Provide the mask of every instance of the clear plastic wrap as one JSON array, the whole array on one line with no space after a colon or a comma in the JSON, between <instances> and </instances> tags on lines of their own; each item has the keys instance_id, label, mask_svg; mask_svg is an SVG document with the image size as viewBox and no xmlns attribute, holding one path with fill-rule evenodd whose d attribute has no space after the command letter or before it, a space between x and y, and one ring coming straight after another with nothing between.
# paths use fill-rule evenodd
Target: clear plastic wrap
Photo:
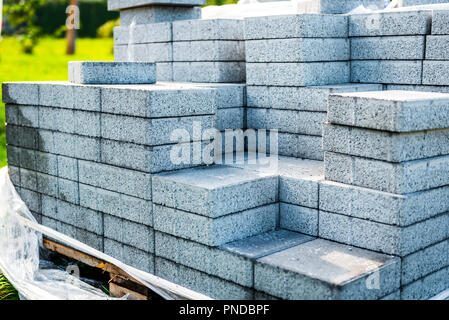
<instances>
[{"instance_id":1,"label":"clear plastic wrap","mask_svg":"<svg viewBox=\"0 0 449 320\"><path fill-rule=\"evenodd\" d=\"M17 290L22 298L30 300L76 300L113 299L98 289L84 282L64 271L56 269L44 269L39 267L39 249L41 245L43 236L112 264L118 267L165 299L205 300L210 298L124 264L117 260L78 241L49 228L38 224L14 188L9 178L7 166L0 170L0 270ZM121 299L128 299L127 295Z\"/></svg>"}]
</instances>

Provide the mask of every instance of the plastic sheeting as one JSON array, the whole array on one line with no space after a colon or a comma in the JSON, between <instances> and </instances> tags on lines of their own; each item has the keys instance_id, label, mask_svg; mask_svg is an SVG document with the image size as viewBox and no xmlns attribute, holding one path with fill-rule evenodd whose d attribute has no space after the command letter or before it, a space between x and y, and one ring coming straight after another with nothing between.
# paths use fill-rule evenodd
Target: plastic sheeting
<instances>
[{"instance_id":1,"label":"plastic sheeting","mask_svg":"<svg viewBox=\"0 0 449 320\"><path fill-rule=\"evenodd\" d=\"M18 291L21 297L30 300L76 300L113 299L98 289L80 280L76 277L64 271L57 269L40 269L39 264L39 249L41 245L43 235L60 243L117 266L147 287L164 298L171 299L205 300L210 298L124 264L117 260L78 241L37 223L31 213L14 188L10 180L6 166L0 170L0 270ZM121 299L126 299L130 296L126 296Z\"/></svg>"}]
</instances>

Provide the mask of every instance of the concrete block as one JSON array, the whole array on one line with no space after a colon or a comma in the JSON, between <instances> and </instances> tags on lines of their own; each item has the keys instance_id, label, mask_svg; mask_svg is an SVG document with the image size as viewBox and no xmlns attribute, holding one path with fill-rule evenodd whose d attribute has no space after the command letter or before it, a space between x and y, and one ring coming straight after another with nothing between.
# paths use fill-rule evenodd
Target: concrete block
<instances>
[{"instance_id":1,"label":"concrete block","mask_svg":"<svg viewBox=\"0 0 449 320\"><path fill-rule=\"evenodd\" d=\"M8 165L11 166L21 167L20 158L21 148L15 147L11 145L7 145L6 147L7 151L7 157Z\"/></svg>"},{"instance_id":2,"label":"concrete block","mask_svg":"<svg viewBox=\"0 0 449 320\"><path fill-rule=\"evenodd\" d=\"M37 175L35 171L33 171L21 168L20 171L20 175L21 187L24 188L34 191L39 191L38 186L38 184Z\"/></svg>"},{"instance_id":3,"label":"concrete block","mask_svg":"<svg viewBox=\"0 0 449 320\"><path fill-rule=\"evenodd\" d=\"M57 197L62 200L71 203L75 204L79 204L80 202L79 191L79 187L77 182L72 181L64 179L58 178L58 193Z\"/></svg>"},{"instance_id":4,"label":"concrete block","mask_svg":"<svg viewBox=\"0 0 449 320\"><path fill-rule=\"evenodd\" d=\"M449 128L449 117L446 116L446 111L449 107L449 95L441 93L400 91L387 90L388 91L343 94L337 94L329 97L328 118L328 122L336 124L340 124L358 127L395 132L408 132L435 129Z\"/></svg>"},{"instance_id":5,"label":"concrete block","mask_svg":"<svg viewBox=\"0 0 449 320\"><path fill-rule=\"evenodd\" d=\"M324 124L324 130L323 147L324 151L329 151L391 162L401 162L445 155L449 154L449 146L444 143L449 140L449 129L426 131L421 131L410 133L394 133L382 131L328 124Z\"/></svg>"},{"instance_id":6,"label":"concrete block","mask_svg":"<svg viewBox=\"0 0 449 320\"><path fill-rule=\"evenodd\" d=\"M422 83L426 85L449 85L449 81L446 76L449 71L449 61L423 61L423 76Z\"/></svg>"},{"instance_id":7,"label":"concrete block","mask_svg":"<svg viewBox=\"0 0 449 320\"><path fill-rule=\"evenodd\" d=\"M223 244L255 235L274 230L276 226L276 222L279 211L279 204L272 204L221 217L215 219L157 205L153 206L154 220L154 226L155 230L211 246L219 246Z\"/></svg>"},{"instance_id":8,"label":"concrete block","mask_svg":"<svg viewBox=\"0 0 449 320\"><path fill-rule=\"evenodd\" d=\"M349 39L341 38L296 38L294 39L281 39L253 40L245 41L246 59L247 62L312 62L335 61L341 61L350 60L350 43Z\"/></svg>"},{"instance_id":9,"label":"concrete block","mask_svg":"<svg viewBox=\"0 0 449 320\"><path fill-rule=\"evenodd\" d=\"M201 8L188 6L178 6L156 5L151 6L131 8L131 9L120 10L120 18L121 26L128 26L132 27L134 25L167 22L179 20L201 19Z\"/></svg>"},{"instance_id":10,"label":"concrete block","mask_svg":"<svg viewBox=\"0 0 449 320\"><path fill-rule=\"evenodd\" d=\"M374 189L391 193L402 194L415 192L443 186L447 184L449 168L449 157L445 156L437 157L421 160L410 161L401 163L392 163L350 156L328 152L325 152L325 176L327 180Z\"/></svg>"},{"instance_id":11,"label":"concrete block","mask_svg":"<svg viewBox=\"0 0 449 320\"><path fill-rule=\"evenodd\" d=\"M109 113L142 117L148 117L152 118L200 115L211 115L216 114L217 104L217 94L215 88L197 87L187 84L162 83L162 84L143 86L112 86L102 87L102 112ZM171 108L166 107L167 101L171 102Z\"/></svg>"},{"instance_id":12,"label":"concrete block","mask_svg":"<svg viewBox=\"0 0 449 320\"><path fill-rule=\"evenodd\" d=\"M105 238L104 241L104 253L113 257L124 263L146 272L154 274L154 255L149 253L127 245L120 243L116 241Z\"/></svg>"},{"instance_id":13,"label":"concrete block","mask_svg":"<svg viewBox=\"0 0 449 320\"><path fill-rule=\"evenodd\" d=\"M213 83L230 82L245 82L245 62L173 62L173 77L174 81L197 82L209 82Z\"/></svg>"},{"instance_id":14,"label":"concrete block","mask_svg":"<svg viewBox=\"0 0 449 320\"><path fill-rule=\"evenodd\" d=\"M6 104L5 107L5 122L8 124L12 124L19 125L18 112L18 105L12 104Z\"/></svg>"},{"instance_id":15,"label":"concrete block","mask_svg":"<svg viewBox=\"0 0 449 320\"><path fill-rule=\"evenodd\" d=\"M150 119L130 117L121 116L109 114L102 115L101 124L102 138L153 146L167 144L175 142L188 142L193 140L197 141L202 139L202 134L204 130L216 127L216 116L209 116L186 117L172 118L166 118ZM184 130L190 134L176 141L172 139L173 130ZM200 129L200 133L195 138L194 131L197 125Z\"/></svg>"},{"instance_id":16,"label":"concrete block","mask_svg":"<svg viewBox=\"0 0 449 320\"><path fill-rule=\"evenodd\" d=\"M257 86L247 86L247 106L252 107L283 109L303 110L314 111L327 111L327 103L329 95L333 93L344 92L373 91L382 90L382 85L376 84L356 84L349 83L342 84L312 87L279 87Z\"/></svg>"},{"instance_id":17,"label":"concrete block","mask_svg":"<svg viewBox=\"0 0 449 320\"><path fill-rule=\"evenodd\" d=\"M3 82L2 85L2 101L6 104L33 105L39 105L39 89L37 84L29 82Z\"/></svg>"},{"instance_id":18,"label":"concrete block","mask_svg":"<svg viewBox=\"0 0 449 320\"><path fill-rule=\"evenodd\" d=\"M187 41L173 42L173 61L187 62L190 61L245 61L245 41L219 40L202 40L200 41Z\"/></svg>"},{"instance_id":19,"label":"concrete block","mask_svg":"<svg viewBox=\"0 0 449 320\"><path fill-rule=\"evenodd\" d=\"M39 106L56 107L70 109L74 108L76 97L74 93L75 85L69 82L58 81L56 82L39 82L35 84L38 86L39 96ZM80 89L76 92L79 93Z\"/></svg>"},{"instance_id":20,"label":"concrete block","mask_svg":"<svg viewBox=\"0 0 449 320\"><path fill-rule=\"evenodd\" d=\"M21 198L27 206L29 210L38 213L38 214L42 212L42 208L41 195L40 193L29 190L22 188L20 190L20 196Z\"/></svg>"},{"instance_id":21,"label":"concrete block","mask_svg":"<svg viewBox=\"0 0 449 320\"><path fill-rule=\"evenodd\" d=\"M6 133L6 141L8 145L9 145L31 149L37 149L37 130L33 128L24 127L20 127L13 125L8 125L5 127Z\"/></svg>"},{"instance_id":22,"label":"concrete block","mask_svg":"<svg viewBox=\"0 0 449 320\"><path fill-rule=\"evenodd\" d=\"M305 135L322 136L323 125L326 120L327 116L327 112L319 112L299 111L299 126L298 133Z\"/></svg>"},{"instance_id":23,"label":"concrete block","mask_svg":"<svg viewBox=\"0 0 449 320\"><path fill-rule=\"evenodd\" d=\"M449 268L446 267L429 275L418 280L406 286L401 289L401 300L426 300L431 298L445 290L449 287Z\"/></svg>"},{"instance_id":24,"label":"concrete block","mask_svg":"<svg viewBox=\"0 0 449 320\"><path fill-rule=\"evenodd\" d=\"M257 129L278 130L282 132L289 133L299 133L299 114L297 111L287 110L267 109L257 108L247 108L247 128Z\"/></svg>"},{"instance_id":25,"label":"concrete block","mask_svg":"<svg viewBox=\"0 0 449 320\"><path fill-rule=\"evenodd\" d=\"M150 172L152 160L151 148L147 146L102 139L100 144L101 148L101 162L107 164L122 167L124 168L137 170L145 172Z\"/></svg>"},{"instance_id":26,"label":"concrete block","mask_svg":"<svg viewBox=\"0 0 449 320\"><path fill-rule=\"evenodd\" d=\"M407 256L402 259L402 275L401 279L403 287L408 284L432 273L449 266L449 256L446 254L449 249L449 240L446 240L433 245Z\"/></svg>"},{"instance_id":27,"label":"concrete block","mask_svg":"<svg viewBox=\"0 0 449 320\"><path fill-rule=\"evenodd\" d=\"M257 207L277 202L278 198L278 180L277 176L269 173L257 172L243 169L224 166L213 166L211 167L202 167L153 176L153 202L162 205L194 213L211 218L215 218Z\"/></svg>"},{"instance_id":28,"label":"concrete block","mask_svg":"<svg viewBox=\"0 0 449 320\"><path fill-rule=\"evenodd\" d=\"M101 137L100 113L89 112L81 111L74 111L74 133L76 134L83 135L91 137Z\"/></svg>"},{"instance_id":29,"label":"concrete block","mask_svg":"<svg viewBox=\"0 0 449 320\"><path fill-rule=\"evenodd\" d=\"M361 83L373 83L396 84L421 84L421 77L423 68L421 61L390 60L356 60L351 62L351 81Z\"/></svg>"},{"instance_id":30,"label":"concrete block","mask_svg":"<svg viewBox=\"0 0 449 320\"><path fill-rule=\"evenodd\" d=\"M449 93L449 86L441 86L421 85L387 85L385 90L402 90L415 91L434 92L445 93Z\"/></svg>"},{"instance_id":31,"label":"concrete block","mask_svg":"<svg viewBox=\"0 0 449 320\"><path fill-rule=\"evenodd\" d=\"M280 228L288 230L298 232L309 235L314 236L318 236L318 210L289 204L284 203L280 203Z\"/></svg>"},{"instance_id":32,"label":"concrete block","mask_svg":"<svg viewBox=\"0 0 449 320\"><path fill-rule=\"evenodd\" d=\"M298 135L298 157L301 158L314 160L318 160L322 161L323 159L322 141L322 137L318 136Z\"/></svg>"},{"instance_id":33,"label":"concrete block","mask_svg":"<svg viewBox=\"0 0 449 320\"><path fill-rule=\"evenodd\" d=\"M100 251L103 251L103 237L94 233L89 232L61 222L54 219L48 217L42 216L42 224L66 235L84 243Z\"/></svg>"},{"instance_id":34,"label":"concrete block","mask_svg":"<svg viewBox=\"0 0 449 320\"><path fill-rule=\"evenodd\" d=\"M114 45L125 45L139 43L155 43L172 42L172 24L168 22L163 22L161 23L155 23L138 25L134 26L134 29L128 26L122 26L114 28Z\"/></svg>"},{"instance_id":35,"label":"concrete block","mask_svg":"<svg viewBox=\"0 0 449 320\"><path fill-rule=\"evenodd\" d=\"M415 11L406 11L386 12L359 14L354 14L349 16L349 37L372 36L389 36L412 35L425 35L430 34L431 21L433 12L424 10L417 10Z\"/></svg>"},{"instance_id":36,"label":"concrete block","mask_svg":"<svg viewBox=\"0 0 449 320\"><path fill-rule=\"evenodd\" d=\"M36 171L36 161L35 152L37 151L26 149L18 148L20 156L20 167L31 170Z\"/></svg>"},{"instance_id":37,"label":"concrete block","mask_svg":"<svg viewBox=\"0 0 449 320\"><path fill-rule=\"evenodd\" d=\"M133 222L149 226L153 226L153 221L152 202L106 190L82 184L79 185L80 200L80 204L85 207Z\"/></svg>"},{"instance_id":38,"label":"concrete block","mask_svg":"<svg viewBox=\"0 0 449 320\"><path fill-rule=\"evenodd\" d=\"M218 248L214 248L159 232L155 232L155 255L179 264L220 278L226 280L248 287L252 287L253 283L253 263L241 255Z\"/></svg>"},{"instance_id":39,"label":"concrete block","mask_svg":"<svg viewBox=\"0 0 449 320\"><path fill-rule=\"evenodd\" d=\"M105 237L116 241L136 248L144 251L148 253L154 253L154 233L153 229L146 226L122 219L108 215L104 215L104 235Z\"/></svg>"},{"instance_id":40,"label":"concrete block","mask_svg":"<svg viewBox=\"0 0 449 320\"><path fill-rule=\"evenodd\" d=\"M186 143L181 143L174 145L155 146L151 155L151 164L150 173L158 173L166 171L170 171L195 167L213 164L215 159L215 153L214 149L216 145L212 142L204 141L205 142L196 141L198 142Z\"/></svg>"},{"instance_id":41,"label":"concrete block","mask_svg":"<svg viewBox=\"0 0 449 320\"><path fill-rule=\"evenodd\" d=\"M79 166L79 182L85 184L107 190L125 194L147 200L151 200L151 174L140 172L93 162L83 161L78 162Z\"/></svg>"},{"instance_id":42,"label":"concrete block","mask_svg":"<svg viewBox=\"0 0 449 320\"><path fill-rule=\"evenodd\" d=\"M408 226L414 223L428 219L442 213L446 212L449 201L449 187L442 187L415 193L400 195L328 181L321 181L319 191L320 209L326 211L391 225L404 226Z\"/></svg>"},{"instance_id":43,"label":"concrete block","mask_svg":"<svg viewBox=\"0 0 449 320\"><path fill-rule=\"evenodd\" d=\"M54 142L55 148L57 147L56 153L63 156L86 160L96 161L100 161L100 139L81 136L72 135L65 133L58 132L54 132Z\"/></svg>"},{"instance_id":44,"label":"concrete block","mask_svg":"<svg viewBox=\"0 0 449 320\"><path fill-rule=\"evenodd\" d=\"M270 255L277 252L285 250L309 241L315 239L306 235L285 230L278 230L276 231L270 232L229 243L222 246L219 249L241 256L248 258L246 259L255 260Z\"/></svg>"},{"instance_id":45,"label":"concrete block","mask_svg":"<svg viewBox=\"0 0 449 320\"><path fill-rule=\"evenodd\" d=\"M173 6L184 6L188 7L195 6L203 6L207 3L203 0L131 0L124 2L120 0L108 0L108 10L111 11L144 6L143 7L149 6L152 7L160 5Z\"/></svg>"},{"instance_id":46,"label":"concrete block","mask_svg":"<svg viewBox=\"0 0 449 320\"><path fill-rule=\"evenodd\" d=\"M56 150L54 142L54 135L52 131L39 129L37 132L37 144L38 150L44 153L56 153Z\"/></svg>"},{"instance_id":47,"label":"concrete block","mask_svg":"<svg viewBox=\"0 0 449 320\"><path fill-rule=\"evenodd\" d=\"M9 165L8 166L8 173L12 183L13 183L14 187L18 188L19 187L21 186L20 179L20 168L15 166Z\"/></svg>"},{"instance_id":48,"label":"concrete block","mask_svg":"<svg viewBox=\"0 0 449 320\"><path fill-rule=\"evenodd\" d=\"M314 63L246 63L247 83L249 85L287 86L303 86L324 85L349 82L350 74L349 62L316 62Z\"/></svg>"},{"instance_id":49,"label":"concrete block","mask_svg":"<svg viewBox=\"0 0 449 320\"><path fill-rule=\"evenodd\" d=\"M343 14L348 13L362 5L367 8L371 10L384 9L384 1L380 0L347 0L343 1L325 0L315 0L311 3L307 3L303 6L309 6L314 7L315 5L315 10L320 13L333 14Z\"/></svg>"},{"instance_id":50,"label":"concrete block","mask_svg":"<svg viewBox=\"0 0 449 320\"><path fill-rule=\"evenodd\" d=\"M432 36L426 36L426 60L449 60L449 36L434 35Z\"/></svg>"},{"instance_id":51,"label":"concrete block","mask_svg":"<svg viewBox=\"0 0 449 320\"><path fill-rule=\"evenodd\" d=\"M325 240L319 239L276 253L258 260L255 266L255 289L285 299L377 299L399 289L400 285L400 259L364 250L349 247ZM379 280L378 287L373 288L372 283L374 278Z\"/></svg>"},{"instance_id":52,"label":"concrete block","mask_svg":"<svg viewBox=\"0 0 449 320\"><path fill-rule=\"evenodd\" d=\"M157 80L160 81L173 81L173 63L169 62L171 63L156 63L157 67L157 71L156 69L157 75Z\"/></svg>"},{"instance_id":53,"label":"concrete block","mask_svg":"<svg viewBox=\"0 0 449 320\"><path fill-rule=\"evenodd\" d=\"M172 262L162 258L156 257L155 275L177 284L215 299L232 300L251 300L253 297L253 292L250 288L243 287L232 282L223 280L217 277L211 276L207 274Z\"/></svg>"},{"instance_id":54,"label":"concrete block","mask_svg":"<svg viewBox=\"0 0 449 320\"><path fill-rule=\"evenodd\" d=\"M258 39L273 39L296 38L328 38L347 37L348 33L348 17L344 16L313 14L300 14L296 15L285 15L245 18L245 40Z\"/></svg>"},{"instance_id":55,"label":"concrete block","mask_svg":"<svg viewBox=\"0 0 449 320\"><path fill-rule=\"evenodd\" d=\"M62 156L57 156L58 170L58 176L62 178L68 179L74 181L78 181L78 160L73 158L70 158Z\"/></svg>"},{"instance_id":56,"label":"concrete block","mask_svg":"<svg viewBox=\"0 0 449 320\"><path fill-rule=\"evenodd\" d=\"M173 41L188 41L211 40L244 40L244 21L236 19L197 19L195 20L177 21L173 22Z\"/></svg>"},{"instance_id":57,"label":"concrete block","mask_svg":"<svg viewBox=\"0 0 449 320\"><path fill-rule=\"evenodd\" d=\"M36 191L38 191L42 193L43 194L54 197L58 197L58 178L56 177L41 173L36 173L37 183L37 187Z\"/></svg>"},{"instance_id":58,"label":"concrete block","mask_svg":"<svg viewBox=\"0 0 449 320\"><path fill-rule=\"evenodd\" d=\"M400 300L400 290L398 290L388 295L383 297L380 299L378 300Z\"/></svg>"},{"instance_id":59,"label":"concrete block","mask_svg":"<svg viewBox=\"0 0 449 320\"><path fill-rule=\"evenodd\" d=\"M385 37L369 37L351 38L351 60L423 60L425 52L428 54L428 50L425 50L426 44L424 36L387 36Z\"/></svg>"},{"instance_id":60,"label":"concrete block","mask_svg":"<svg viewBox=\"0 0 449 320\"><path fill-rule=\"evenodd\" d=\"M299 146L299 135L295 134L285 133L280 132L276 134L271 133L274 138L270 137L270 133L265 134L263 131L259 131L257 135L257 139L256 144L249 144L247 147L248 151L252 152L256 152L264 154L266 153L275 154L283 156L294 157L299 158L299 151L298 153ZM314 150L309 150L309 154L313 154ZM272 145L273 142L276 146ZM263 138L261 137L266 136Z\"/></svg>"},{"instance_id":61,"label":"concrete block","mask_svg":"<svg viewBox=\"0 0 449 320\"><path fill-rule=\"evenodd\" d=\"M449 33L449 14L447 10L437 10L433 12L432 23L432 34L437 35L448 35Z\"/></svg>"},{"instance_id":62,"label":"concrete block","mask_svg":"<svg viewBox=\"0 0 449 320\"><path fill-rule=\"evenodd\" d=\"M18 105L17 108L17 125L28 127L37 128L39 127L38 107L36 106L30 106Z\"/></svg>"},{"instance_id":63,"label":"concrete block","mask_svg":"<svg viewBox=\"0 0 449 320\"><path fill-rule=\"evenodd\" d=\"M114 47L114 51L115 61L130 62L169 62L173 61L173 54L172 43L165 42L167 43L158 43L136 44L122 45Z\"/></svg>"},{"instance_id":64,"label":"concrete block","mask_svg":"<svg viewBox=\"0 0 449 320\"><path fill-rule=\"evenodd\" d=\"M120 62L115 62L71 61L68 66L69 74L69 81L78 84L150 84L156 82L156 67L154 63Z\"/></svg>"},{"instance_id":65,"label":"concrete block","mask_svg":"<svg viewBox=\"0 0 449 320\"><path fill-rule=\"evenodd\" d=\"M218 109L217 118L217 123L216 127L219 131L223 131L227 129L241 129L246 127L245 114L245 108L228 108L224 109Z\"/></svg>"},{"instance_id":66,"label":"concrete block","mask_svg":"<svg viewBox=\"0 0 449 320\"><path fill-rule=\"evenodd\" d=\"M279 197L281 202L312 208L318 208L318 201L319 197L318 193L319 187L319 182L324 179L323 163L320 161L297 159L283 157L279 157Z\"/></svg>"},{"instance_id":67,"label":"concrete block","mask_svg":"<svg viewBox=\"0 0 449 320\"><path fill-rule=\"evenodd\" d=\"M448 237L448 231L449 215L445 213L418 223L405 227L400 227L337 214L324 211L320 211L319 216L319 237L322 238L366 249L399 256L403 257L433 244L440 242Z\"/></svg>"}]
</instances>

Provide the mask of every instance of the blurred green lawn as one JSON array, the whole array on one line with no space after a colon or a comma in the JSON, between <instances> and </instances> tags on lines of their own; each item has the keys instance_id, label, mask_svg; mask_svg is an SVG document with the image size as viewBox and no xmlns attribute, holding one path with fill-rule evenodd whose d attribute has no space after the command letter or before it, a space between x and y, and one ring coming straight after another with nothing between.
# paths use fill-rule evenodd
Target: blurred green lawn
<instances>
[{"instance_id":1,"label":"blurred green lawn","mask_svg":"<svg viewBox=\"0 0 449 320\"><path fill-rule=\"evenodd\" d=\"M113 60L113 39L77 39L77 54L69 56L65 54L65 40L61 39L45 38L40 40L32 55L23 54L20 50L20 46L17 40L13 38L3 38L0 42L0 82L17 81L34 81L67 80L67 62L73 60L87 60L108 61ZM6 154L5 121L5 112L3 101L0 105L0 168L7 164ZM1 88L0 90L0 102L1 100Z\"/></svg>"}]
</instances>

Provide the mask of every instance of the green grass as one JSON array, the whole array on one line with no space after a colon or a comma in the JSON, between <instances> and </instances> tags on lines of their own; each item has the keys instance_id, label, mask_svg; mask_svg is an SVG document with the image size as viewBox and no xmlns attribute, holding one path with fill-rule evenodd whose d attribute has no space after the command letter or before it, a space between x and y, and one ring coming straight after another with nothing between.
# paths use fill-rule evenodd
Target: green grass
<instances>
[{"instance_id":1,"label":"green grass","mask_svg":"<svg viewBox=\"0 0 449 320\"><path fill-rule=\"evenodd\" d=\"M0 301L3 300L19 300L19 296L17 291L15 289L8 281L4 276L4 275L0 273Z\"/></svg>"},{"instance_id":2,"label":"green grass","mask_svg":"<svg viewBox=\"0 0 449 320\"><path fill-rule=\"evenodd\" d=\"M91 60L108 61L113 60L113 52L112 54L113 43L113 39L77 39L77 50L76 54L70 56L65 54L65 40L61 39L45 38L40 40L32 55L23 54L20 49L20 46L17 40L13 38L3 38L0 42L0 82L15 81L46 81L67 80L67 62L73 60ZM0 103L0 168L7 164L6 153L6 142L4 125L5 119L4 104ZM0 90L0 100L1 102L1 88Z\"/></svg>"}]
</instances>

